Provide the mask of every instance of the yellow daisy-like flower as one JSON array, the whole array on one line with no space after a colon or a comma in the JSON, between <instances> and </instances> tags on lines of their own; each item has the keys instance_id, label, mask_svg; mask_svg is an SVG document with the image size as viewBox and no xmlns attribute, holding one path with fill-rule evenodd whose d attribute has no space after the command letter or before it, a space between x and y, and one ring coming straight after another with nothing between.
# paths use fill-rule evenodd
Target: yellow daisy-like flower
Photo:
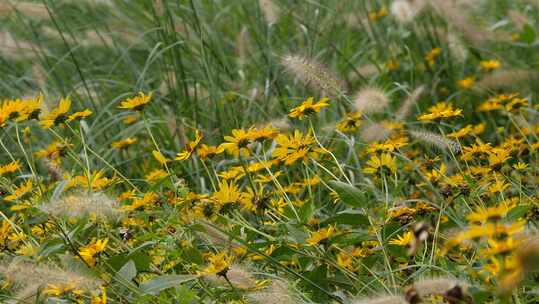
<instances>
[{"instance_id":1,"label":"yellow daisy-like flower","mask_svg":"<svg viewBox=\"0 0 539 304\"><path fill-rule=\"evenodd\" d=\"M458 116L462 116L462 109L454 108L451 104L444 102L440 102L435 105L428 108L428 114L423 114L418 116L417 119L421 121L428 121L445 118L449 118Z\"/></svg>"},{"instance_id":2,"label":"yellow daisy-like flower","mask_svg":"<svg viewBox=\"0 0 539 304\"><path fill-rule=\"evenodd\" d=\"M230 183L225 180L219 184L219 190L213 194L213 198L218 204L222 205L239 202L241 198L241 193L238 186L231 181Z\"/></svg>"},{"instance_id":3,"label":"yellow daisy-like flower","mask_svg":"<svg viewBox=\"0 0 539 304\"><path fill-rule=\"evenodd\" d=\"M71 107L71 100L68 98L62 98L59 103L58 106L42 117L40 124L41 124L43 128L48 129L55 125L58 125L63 123L69 118L67 114Z\"/></svg>"},{"instance_id":4,"label":"yellow daisy-like flower","mask_svg":"<svg viewBox=\"0 0 539 304\"><path fill-rule=\"evenodd\" d=\"M170 161L170 160L165 157L160 151L154 150L152 152L153 157L162 165L166 165L166 163Z\"/></svg>"},{"instance_id":5,"label":"yellow daisy-like flower","mask_svg":"<svg viewBox=\"0 0 539 304\"><path fill-rule=\"evenodd\" d=\"M292 109L289 114L290 117L295 118L302 119L306 116L308 116L312 114L320 112L321 109L330 105L326 102L330 100L328 99L330 98L323 98L317 102L315 103L313 97L309 97L307 100L303 101L301 105L297 107Z\"/></svg>"},{"instance_id":6,"label":"yellow daisy-like flower","mask_svg":"<svg viewBox=\"0 0 539 304\"><path fill-rule=\"evenodd\" d=\"M225 276L233 260L233 256L228 255L224 252L220 252L216 254L210 253L207 258L209 265L200 272L200 274L214 274L222 276Z\"/></svg>"},{"instance_id":7,"label":"yellow daisy-like flower","mask_svg":"<svg viewBox=\"0 0 539 304\"><path fill-rule=\"evenodd\" d=\"M123 210L128 211L132 211L142 207L154 204L158 199L159 198L157 194L153 192L146 192L142 198L134 198L131 205L126 205L122 207Z\"/></svg>"},{"instance_id":8,"label":"yellow daisy-like flower","mask_svg":"<svg viewBox=\"0 0 539 304\"><path fill-rule=\"evenodd\" d=\"M32 180L27 180L27 182L20 185L13 191L11 195L6 196L4 199L7 201L14 201L18 199L19 199L32 190L33 186Z\"/></svg>"},{"instance_id":9,"label":"yellow daisy-like flower","mask_svg":"<svg viewBox=\"0 0 539 304\"><path fill-rule=\"evenodd\" d=\"M388 242L388 244L400 246L407 246L413 242L415 238L413 233L410 231L407 232L401 236L397 236L397 238L393 239Z\"/></svg>"},{"instance_id":10,"label":"yellow daisy-like flower","mask_svg":"<svg viewBox=\"0 0 539 304\"><path fill-rule=\"evenodd\" d=\"M300 131L295 129L294 133L288 136L283 134L278 135L275 140L278 146L272 152L273 157L285 163L285 165L290 165L301 159L306 160L310 158L317 159L320 153L324 153L324 151L316 146L314 137L310 134L304 134Z\"/></svg>"},{"instance_id":11,"label":"yellow daisy-like flower","mask_svg":"<svg viewBox=\"0 0 539 304\"><path fill-rule=\"evenodd\" d=\"M353 113L348 113L345 118L338 123L336 127L337 130L343 133L351 133L357 131L361 124L362 123L361 118L362 117L361 113L357 112L351 112Z\"/></svg>"},{"instance_id":12,"label":"yellow daisy-like flower","mask_svg":"<svg viewBox=\"0 0 539 304\"><path fill-rule=\"evenodd\" d=\"M436 47L438 48L434 48L428 52L426 56L425 54L425 59L430 67L432 67L435 63L436 59L438 58L441 53L441 48Z\"/></svg>"},{"instance_id":13,"label":"yellow daisy-like flower","mask_svg":"<svg viewBox=\"0 0 539 304\"><path fill-rule=\"evenodd\" d=\"M20 161L18 160L16 160L9 163L3 164L5 165L0 165L0 176L7 174L12 173L20 169Z\"/></svg>"},{"instance_id":14,"label":"yellow daisy-like flower","mask_svg":"<svg viewBox=\"0 0 539 304\"><path fill-rule=\"evenodd\" d=\"M388 168L391 173L395 173L397 168L396 158L389 153L383 153L379 156L374 154L367 162L367 166L363 171L364 173L369 174L375 174L384 168Z\"/></svg>"},{"instance_id":15,"label":"yellow daisy-like flower","mask_svg":"<svg viewBox=\"0 0 539 304\"><path fill-rule=\"evenodd\" d=\"M458 81L457 84L460 89L465 90L470 89L475 83L475 78L474 76L471 76L467 77Z\"/></svg>"},{"instance_id":16,"label":"yellow daisy-like flower","mask_svg":"<svg viewBox=\"0 0 539 304\"><path fill-rule=\"evenodd\" d=\"M136 138L132 138L130 137L125 139L113 142L112 142L111 146L116 149L119 150L125 149L131 145L135 144L138 140Z\"/></svg>"},{"instance_id":17,"label":"yellow daisy-like flower","mask_svg":"<svg viewBox=\"0 0 539 304\"><path fill-rule=\"evenodd\" d=\"M306 241L308 245L313 246L314 246L327 239L333 236L337 233L336 226L329 225L328 227L322 228L319 230L311 234L311 235Z\"/></svg>"},{"instance_id":18,"label":"yellow daisy-like flower","mask_svg":"<svg viewBox=\"0 0 539 304\"><path fill-rule=\"evenodd\" d=\"M67 120L69 122L87 118L88 117L94 112L90 111L92 110L86 109L83 111L76 112L70 115L69 116Z\"/></svg>"},{"instance_id":19,"label":"yellow daisy-like flower","mask_svg":"<svg viewBox=\"0 0 539 304\"><path fill-rule=\"evenodd\" d=\"M230 154L236 157L241 155L246 157L250 155L250 151L248 146L251 141L251 134L243 129L232 129L232 136L225 136L224 139L226 142L219 145L224 149Z\"/></svg>"},{"instance_id":20,"label":"yellow daisy-like flower","mask_svg":"<svg viewBox=\"0 0 539 304\"><path fill-rule=\"evenodd\" d=\"M100 253L104 251L106 249L108 242L108 238L102 239L96 239L94 238L89 244L79 249L79 254L84 260L88 265L93 266L97 263L96 262L95 256Z\"/></svg>"},{"instance_id":21,"label":"yellow daisy-like flower","mask_svg":"<svg viewBox=\"0 0 539 304\"><path fill-rule=\"evenodd\" d=\"M168 176L168 173L165 171L161 169L156 169L152 171L145 176L145 180L150 183L160 180Z\"/></svg>"},{"instance_id":22,"label":"yellow daisy-like flower","mask_svg":"<svg viewBox=\"0 0 539 304\"><path fill-rule=\"evenodd\" d=\"M224 147L220 146L210 146L203 144L201 144L197 150L197 154L200 159L204 159L211 158L219 154L220 154L224 151Z\"/></svg>"},{"instance_id":23,"label":"yellow daisy-like flower","mask_svg":"<svg viewBox=\"0 0 539 304\"><path fill-rule=\"evenodd\" d=\"M138 96L133 97L125 100L121 102L118 108L123 109L138 111L140 111L151 101L152 95L154 93L150 93L146 96L144 92L139 92Z\"/></svg>"},{"instance_id":24,"label":"yellow daisy-like flower","mask_svg":"<svg viewBox=\"0 0 539 304\"><path fill-rule=\"evenodd\" d=\"M195 150L199 144L203 137L202 133L200 130L196 130L195 134L195 138L194 140L189 142L185 145L185 149L182 152L178 153L175 159L179 161L181 161L189 159L192 154Z\"/></svg>"},{"instance_id":25,"label":"yellow daisy-like flower","mask_svg":"<svg viewBox=\"0 0 539 304\"><path fill-rule=\"evenodd\" d=\"M523 162L518 162L518 163L513 165L513 168L517 170L523 170L527 168L528 168L528 164L527 164Z\"/></svg>"},{"instance_id":26,"label":"yellow daisy-like flower","mask_svg":"<svg viewBox=\"0 0 539 304\"><path fill-rule=\"evenodd\" d=\"M510 210L506 204L500 204L494 207L482 208L478 208L473 212L466 217L469 222L476 223L485 223L488 221L497 221L504 218Z\"/></svg>"},{"instance_id":27,"label":"yellow daisy-like flower","mask_svg":"<svg viewBox=\"0 0 539 304\"><path fill-rule=\"evenodd\" d=\"M490 71L498 69L501 67L501 62L497 60L484 60L486 61L481 61L480 64L481 69L485 70L486 71Z\"/></svg>"}]
</instances>

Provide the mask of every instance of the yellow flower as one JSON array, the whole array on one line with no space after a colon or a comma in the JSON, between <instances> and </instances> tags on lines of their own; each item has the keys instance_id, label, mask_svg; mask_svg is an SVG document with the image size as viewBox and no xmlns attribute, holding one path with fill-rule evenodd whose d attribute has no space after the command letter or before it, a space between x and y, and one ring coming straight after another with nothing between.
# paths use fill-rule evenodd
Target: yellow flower
<instances>
[{"instance_id":1,"label":"yellow flower","mask_svg":"<svg viewBox=\"0 0 539 304\"><path fill-rule=\"evenodd\" d=\"M480 62L480 66L483 70L487 71L491 71L497 69L498 69L502 66L501 65L500 61L496 60L486 60Z\"/></svg>"},{"instance_id":2,"label":"yellow flower","mask_svg":"<svg viewBox=\"0 0 539 304\"><path fill-rule=\"evenodd\" d=\"M367 167L363 171L364 173L369 174L375 174L384 168L389 169L391 173L395 173L397 168L396 165L396 159L389 153L384 153L379 156L375 155L371 156L367 163Z\"/></svg>"},{"instance_id":3,"label":"yellow flower","mask_svg":"<svg viewBox=\"0 0 539 304\"><path fill-rule=\"evenodd\" d=\"M351 133L357 131L358 129L361 125L361 113L356 112L352 112L347 114L346 117L337 124L336 129L343 133Z\"/></svg>"},{"instance_id":4,"label":"yellow flower","mask_svg":"<svg viewBox=\"0 0 539 304\"><path fill-rule=\"evenodd\" d=\"M438 48L434 48L428 52L426 56L425 54L425 60L427 61L428 65L432 67L434 65L435 61L439 56L440 55L442 50L441 49L441 48L436 47Z\"/></svg>"},{"instance_id":5,"label":"yellow flower","mask_svg":"<svg viewBox=\"0 0 539 304\"><path fill-rule=\"evenodd\" d=\"M401 246L407 246L412 243L415 239L413 232L409 231L404 234L405 235L399 236L396 237L398 238L390 240L388 243L389 244Z\"/></svg>"},{"instance_id":6,"label":"yellow flower","mask_svg":"<svg viewBox=\"0 0 539 304\"><path fill-rule=\"evenodd\" d=\"M131 145L135 144L138 140L136 138L132 138L130 137L125 139L113 142L112 142L111 146L116 149L119 150L125 149L126 148Z\"/></svg>"},{"instance_id":7,"label":"yellow flower","mask_svg":"<svg viewBox=\"0 0 539 304\"><path fill-rule=\"evenodd\" d=\"M184 150L182 152L178 153L176 158L174 159L181 161L189 159L190 157L197 147L202 139L203 138L202 133L200 130L196 130L195 138L194 140L187 143Z\"/></svg>"},{"instance_id":8,"label":"yellow flower","mask_svg":"<svg viewBox=\"0 0 539 304\"><path fill-rule=\"evenodd\" d=\"M0 166L0 176L3 176L1 175L12 173L20 169L20 161L18 160L17 160L1 165Z\"/></svg>"},{"instance_id":9,"label":"yellow flower","mask_svg":"<svg viewBox=\"0 0 539 304\"><path fill-rule=\"evenodd\" d=\"M513 168L517 170L523 170L527 168L528 168L528 164L527 164L523 162L518 162L518 163L513 165Z\"/></svg>"},{"instance_id":10,"label":"yellow flower","mask_svg":"<svg viewBox=\"0 0 539 304\"><path fill-rule=\"evenodd\" d=\"M328 227L322 228L319 230L311 234L311 235L306 241L308 245L312 246L316 245L325 240L333 236L337 233L336 226L329 225Z\"/></svg>"},{"instance_id":11,"label":"yellow flower","mask_svg":"<svg viewBox=\"0 0 539 304\"><path fill-rule=\"evenodd\" d=\"M326 102L330 100L328 99L330 98L323 98L317 102L315 104L314 102L314 98L310 96L307 100L303 101L301 105L297 107L292 109L289 114L290 117L295 118L302 119L306 116L308 116L312 114L320 112L321 109L330 105Z\"/></svg>"},{"instance_id":12,"label":"yellow flower","mask_svg":"<svg viewBox=\"0 0 539 304\"><path fill-rule=\"evenodd\" d=\"M7 201L14 201L19 199L32 190L33 186L32 180L28 179L26 183L19 185L19 187L15 188L11 195L6 196L4 199Z\"/></svg>"},{"instance_id":13,"label":"yellow flower","mask_svg":"<svg viewBox=\"0 0 539 304\"><path fill-rule=\"evenodd\" d=\"M236 157L241 156L239 155L246 157L250 155L250 151L248 146L251 140L251 134L243 129L232 129L232 136L225 136L224 139L226 142L221 144L220 147L224 148L228 153Z\"/></svg>"},{"instance_id":14,"label":"yellow flower","mask_svg":"<svg viewBox=\"0 0 539 304\"><path fill-rule=\"evenodd\" d=\"M114 178L109 178L105 176L103 170L96 171L91 172L89 177L81 175L73 177L72 181L74 185L79 185L87 189L91 188L94 192L102 189L110 185L114 182Z\"/></svg>"},{"instance_id":15,"label":"yellow flower","mask_svg":"<svg viewBox=\"0 0 539 304\"><path fill-rule=\"evenodd\" d=\"M300 130L295 130L293 134L288 136L283 134L278 135L275 140L278 146L272 152L273 157L284 162L285 165L290 165L300 159L306 160L310 158L317 159L319 154L324 152L323 150L315 146L315 139L309 134L304 135Z\"/></svg>"},{"instance_id":16,"label":"yellow flower","mask_svg":"<svg viewBox=\"0 0 539 304\"><path fill-rule=\"evenodd\" d=\"M200 159L212 158L213 157L217 155L222 153L224 151L224 147L220 146L210 146L203 144L201 144L199 148L197 150L197 154Z\"/></svg>"},{"instance_id":17,"label":"yellow flower","mask_svg":"<svg viewBox=\"0 0 539 304\"><path fill-rule=\"evenodd\" d=\"M200 274L214 274L222 276L225 276L233 260L233 256L230 256L224 252L220 252L216 254L210 253L207 257L207 261L208 259L209 264Z\"/></svg>"},{"instance_id":18,"label":"yellow flower","mask_svg":"<svg viewBox=\"0 0 539 304\"><path fill-rule=\"evenodd\" d=\"M502 180L497 180L496 182L489 186L488 190L490 194L502 193L503 192L512 185Z\"/></svg>"},{"instance_id":19,"label":"yellow flower","mask_svg":"<svg viewBox=\"0 0 539 304\"><path fill-rule=\"evenodd\" d=\"M380 19L387 16L389 13L386 6L382 6L378 11L375 11L369 12L368 17L371 22L376 22Z\"/></svg>"},{"instance_id":20,"label":"yellow flower","mask_svg":"<svg viewBox=\"0 0 539 304\"><path fill-rule=\"evenodd\" d=\"M497 206L491 207L485 208L487 209L482 208L478 208L473 212L466 217L469 222L478 223L485 223L489 221L497 221L502 219L506 216L509 210L508 206L504 204L500 204Z\"/></svg>"},{"instance_id":21,"label":"yellow flower","mask_svg":"<svg viewBox=\"0 0 539 304\"><path fill-rule=\"evenodd\" d=\"M145 180L150 183L160 180L168 176L168 173L165 171L161 169L155 169L145 176Z\"/></svg>"},{"instance_id":22,"label":"yellow flower","mask_svg":"<svg viewBox=\"0 0 539 304\"><path fill-rule=\"evenodd\" d=\"M159 198L157 194L153 192L146 192L142 198L134 198L132 204L130 205L125 205L121 208L126 211L132 211L144 206L146 206L154 204L158 199Z\"/></svg>"},{"instance_id":23,"label":"yellow flower","mask_svg":"<svg viewBox=\"0 0 539 304\"><path fill-rule=\"evenodd\" d=\"M70 115L69 116L67 120L69 122L78 120L83 119L88 117L94 112L90 111L92 110L86 109L83 111L76 112Z\"/></svg>"},{"instance_id":24,"label":"yellow flower","mask_svg":"<svg viewBox=\"0 0 539 304\"><path fill-rule=\"evenodd\" d=\"M458 116L462 116L462 109L455 108L454 109L452 105L445 102L440 102L435 105L428 108L428 114L423 114L418 116L417 119L421 121L427 121L434 120L442 118L449 118Z\"/></svg>"},{"instance_id":25,"label":"yellow flower","mask_svg":"<svg viewBox=\"0 0 539 304\"><path fill-rule=\"evenodd\" d=\"M153 157L162 165L166 165L166 163L170 161L170 160L165 157L160 151L154 150L152 152Z\"/></svg>"},{"instance_id":26,"label":"yellow flower","mask_svg":"<svg viewBox=\"0 0 539 304\"><path fill-rule=\"evenodd\" d=\"M71 109L71 100L68 98L62 98L59 103L58 106L42 117L40 124L46 129L50 128L55 125L63 124L68 118L67 112Z\"/></svg>"},{"instance_id":27,"label":"yellow flower","mask_svg":"<svg viewBox=\"0 0 539 304\"><path fill-rule=\"evenodd\" d=\"M107 304L107 296L106 289L103 287L101 287L101 295L93 295L91 299L91 304Z\"/></svg>"},{"instance_id":28,"label":"yellow flower","mask_svg":"<svg viewBox=\"0 0 539 304\"><path fill-rule=\"evenodd\" d=\"M475 83L475 77L473 76L469 76L457 82L458 87L463 90L470 89Z\"/></svg>"},{"instance_id":29,"label":"yellow flower","mask_svg":"<svg viewBox=\"0 0 539 304\"><path fill-rule=\"evenodd\" d=\"M223 205L240 202L241 196L241 192L239 192L238 186L231 181L230 183L225 180L219 184L219 190L213 194L213 199L221 205Z\"/></svg>"},{"instance_id":30,"label":"yellow flower","mask_svg":"<svg viewBox=\"0 0 539 304\"><path fill-rule=\"evenodd\" d=\"M79 254L84 260L88 265L93 266L96 264L95 256L100 253L104 251L106 249L108 242L108 238L102 239L96 239L94 238L89 244L79 249Z\"/></svg>"},{"instance_id":31,"label":"yellow flower","mask_svg":"<svg viewBox=\"0 0 539 304\"><path fill-rule=\"evenodd\" d=\"M118 108L123 109L139 111L143 109L151 100L153 92L146 96L143 92L139 92L139 95L131 98L129 98L121 102Z\"/></svg>"}]
</instances>

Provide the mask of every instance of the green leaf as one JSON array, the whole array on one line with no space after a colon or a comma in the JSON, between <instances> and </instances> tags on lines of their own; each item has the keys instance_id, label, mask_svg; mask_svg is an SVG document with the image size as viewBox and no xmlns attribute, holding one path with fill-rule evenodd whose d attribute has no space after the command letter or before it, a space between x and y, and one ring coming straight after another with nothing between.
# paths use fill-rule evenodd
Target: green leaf
<instances>
[{"instance_id":1,"label":"green leaf","mask_svg":"<svg viewBox=\"0 0 539 304\"><path fill-rule=\"evenodd\" d=\"M519 36L520 41L530 44L534 42L536 38L536 34L535 30L531 25L527 24L525 24Z\"/></svg>"},{"instance_id":2,"label":"green leaf","mask_svg":"<svg viewBox=\"0 0 539 304\"><path fill-rule=\"evenodd\" d=\"M306 223L312 216L314 212L315 208L313 203L309 201L302 205L300 209L299 208L299 213L300 219L302 223Z\"/></svg>"},{"instance_id":3,"label":"green leaf","mask_svg":"<svg viewBox=\"0 0 539 304\"><path fill-rule=\"evenodd\" d=\"M369 225L368 217L359 211L355 210L345 210L340 212L334 216L329 218L325 220L322 224L326 225L327 224L331 224L335 223L339 224L355 226L364 226Z\"/></svg>"},{"instance_id":4,"label":"green leaf","mask_svg":"<svg viewBox=\"0 0 539 304\"><path fill-rule=\"evenodd\" d=\"M161 275L149 281L145 282L140 285L140 289L143 293L156 294L166 289L179 286L183 283L193 280L197 279L199 277L196 275Z\"/></svg>"},{"instance_id":5,"label":"green leaf","mask_svg":"<svg viewBox=\"0 0 539 304\"><path fill-rule=\"evenodd\" d=\"M118 271L116 275L120 278L128 282L132 280L136 276L137 272L136 266L132 259L128 261L128 262L124 264L120 270Z\"/></svg>"},{"instance_id":6,"label":"green leaf","mask_svg":"<svg viewBox=\"0 0 539 304\"><path fill-rule=\"evenodd\" d=\"M367 199L365 193L357 188L349 184L338 181L330 181L329 184L333 189L338 194L340 199L346 204L356 207L366 207Z\"/></svg>"}]
</instances>

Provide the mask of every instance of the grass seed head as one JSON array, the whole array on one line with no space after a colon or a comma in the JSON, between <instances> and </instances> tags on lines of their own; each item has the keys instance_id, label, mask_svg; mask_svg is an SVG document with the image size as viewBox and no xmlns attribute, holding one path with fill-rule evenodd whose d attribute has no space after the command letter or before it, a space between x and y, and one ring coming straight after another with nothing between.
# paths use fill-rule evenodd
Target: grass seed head
<instances>
[{"instance_id":1,"label":"grass seed head","mask_svg":"<svg viewBox=\"0 0 539 304\"><path fill-rule=\"evenodd\" d=\"M311 86L320 90L323 95L327 95L333 97L341 96L344 92L344 87L343 82L336 77L333 72L314 60L299 56L293 55L287 55L282 58L281 63L287 71L305 84Z\"/></svg>"},{"instance_id":2,"label":"grass seed head","mask_svg":"<svg viewBox=\"0 0 539 304\"><path fill-rule=\"evenodd\" d=\"M385 91L379 88L375 87L367 87L360 90L356 95L354 99L354 107L356 111L366 114L377 113L383 112L389 105L390 101Z\"/></svg>"}]
</instances>

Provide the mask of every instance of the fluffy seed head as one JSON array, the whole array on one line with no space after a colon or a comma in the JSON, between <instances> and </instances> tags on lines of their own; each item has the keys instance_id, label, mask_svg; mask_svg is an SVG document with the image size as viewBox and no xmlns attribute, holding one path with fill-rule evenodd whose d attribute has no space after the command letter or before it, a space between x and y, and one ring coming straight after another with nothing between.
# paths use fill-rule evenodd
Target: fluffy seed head
<instances>
[{"instance_id":1,"label":"fluffy seed head","mask_svg":"<svg viewBox=\"0 0 539 304\"><path fill-rule=\"evenodd\" d=\"M411 136L420 141L434 146L442 150L449 150L453 152L453 153L457 153L461 151L461 147L458 142L435 133L423 130L410 130L409 133Z\"/></svg>"},{"instance_id":2,"label":"fluffy seed head","mask_svg":"<svg viewBox=\"0 0 539 304\"><path fill-rule=\"evenodd\" d=\"M322 65L314 60L294 55L288 55L283 57L281 63L287 71L304 83L320 90L323 95L334 97L341 96L344 92L344 87L343 82L336 77L332 72Z\"/></svg>"},{"instance_id":3,"label":"fluffy seed head","mask_svg":"<svg viewBox=\"0 0 539 304\"><path fill-rule=\"evenodd\" d=\"M271 285L266 288L266 289L249 294L248 297L257 303L270 304L293 304L297 303L297 299L293 294L288 286L288 283L282 280L277 279L272 281Z\"/></svg>"},{"instance_id":4,"label":"fluffy seed head","mask_svg":"<svg viewBox=\"0 0 539 304\"><path fill-rule=\"evenodd\" d=\"M389 104L389 99L386 93L382 90L378 88L374 87L367 87L360 90L356 95L354 99L354 106L356 111L366 114L382 112Z\"/></svg>"},{"instance_id":5,"label":"fluffy seed head","mask_svg":"<svg viewBox=\"0 0 539 304\"><path fill-rule=\"evenodd\" d=\"M230 265L226 275L229 280L234 286L235 288L246 289L250 289L256 287L256 280L253 275L253 271L246 266L237 264ZM221 276L215 274L212 274L205 277L215 283L224 285L227 284L226 280Z\"/></svg>"},{"instance_id":6,"label":"fluffy seed head","mask_svg":"<svg viewBox=\"0 0 539 304\"><path fill-rule=\"evenodd\" d=\"M94 193L92 194L82 194L72 195L52 201L41 206L41 210L49 214L56 216L72 218L91 216L102 219L111 217L118 214L119 210L118 203L114 200L102 193Z\"/></svg>"},{"instance_id":7,"label":"fluffy seed head","mask_svg":"<svg viewBox=\"0 0 539 304\"><path fill-rule=\"evenodd\" d=\"M500 89L509 89L522 86L529 85L531 81L539 78L539 74L535 72L529 70L519 69L512 69L508 70L502 70L496 71L486 76L476 83L473 89L478 93L482 93L486 91L490 91Z\"/></svg>"},{"instance_id":8,"label":"fluffy seed head","mask_svg":"<svg viewBox=\"0 0 539 304\"><path fill-rule=\"evenodd\" d=\"M468 55L468 51L464 43L463 42L454 32L450 31L447 35L446 40L447 38L447 44L450 51L450 54L461 63L465 61L467 59Z\"/></svg>"},{"instance_id":9,"label":"fluffy seed head","mask_svg":"<svg viewBox=\"0 0 539 304\"><path fill-rule=\"evenodd\" d=\"M407 304L407 303L404 297L400 296L381 296L381 297L362 299L358 299L352 302L352 304Z\"/></svg>"},{"instance_id":10,"label":"fluffy seed head","mask_svg":"<svg viewBox=\"0 0 539 304\"><path fill-rule=\"evenodd\" d=\"M441 277L439 278L425 279L417 282L413 284L413 288L416 290L417 294L421 297L432 295L438 295L443 294L457 286L463 287L467 284L462 284L458 281L454 279Z\"/></svg>"},{"instance_id":11,"label":"fluffy seed head","mask_svg":"<svg viewBox=\"0 0 539 304\"><path fill-rule=\"evenodd\" d=\"M266 21L270 26L274 24L278 21L280 14L280 8L271 0L259 0L259 6L264 17Z\"/></svg>"},{"instance_id":12,"label":"fluffy seed head","mask_svg":"<svg viewBox=\"0 0 539 304\"><path fill-rule=\"evenodd\" d=\"M388 138L392 132L393 131L386 127L381 123L372 123L363 128L363 129L360 135L361 139L366 142L371 142L380 141Z\"/></svg>"},{"instance_id":13,"label":"fluffy seed head","mask_svg":"<svg viewBox=\"0 0 539 304\"><path fill-rule=\"evenodd\" d=\"M45 287L49 284L73 284L79 288L89 291L96 290L101 283L99 280L73 272L64 270L54 265L42 264L37 264L29 262L19 261L15 261L8 264L0 265L0 272L10 281L22 287L15 296L16 299L21 299L30 300L37 295L39 290Z\"/></svg>"},{"instance_id":14,"label":"fluffy seed head","mask_svg":"<svg viewBox=\"0 0 539 304\"><path fill-rule=\"evenodd\" d=\"M411 1L405 0L396 0L391 3L390 11L393 17L400 23L408 23L414 20L414 19L426 6L427 2L422 0Z\"/></svg>"},{"instance_id":15,"label":"fluffy seed head","mask_svg":"<svg viewBox=\"0 0 539 304\"><path fill-rule=\"evenodd\" d=\"M405 100L401 106L397 111L395 115L396 119L396 120L401 121L405 119L410 113L413 107L424 92L425 90L425 86L421 85L412 91L411 93Z\"/></svg>"},{"instance_id":16,"label":"fluffy seed head","mask_svg":"<svg viewBox=\"0 0 539 304\"><path fill-rule=\"evenodd\" d=\"M7 16L18 13L26 17L33 18L48 18L49 16L48 12L45 5L41 3L35 3L20 1L3 1L3 3L0 3L0 16Z\"/></svg>"}]
</instances>

